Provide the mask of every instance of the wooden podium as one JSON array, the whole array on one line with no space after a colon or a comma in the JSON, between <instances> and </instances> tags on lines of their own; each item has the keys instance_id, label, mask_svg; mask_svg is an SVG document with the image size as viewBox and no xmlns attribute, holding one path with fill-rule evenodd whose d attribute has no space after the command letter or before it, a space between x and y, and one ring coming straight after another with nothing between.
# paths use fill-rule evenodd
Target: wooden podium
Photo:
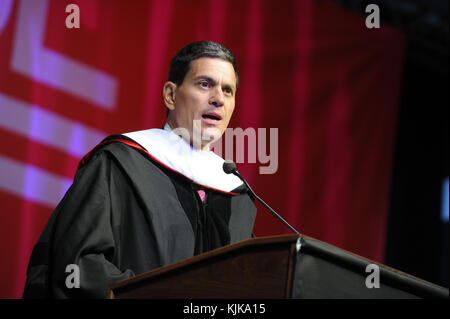
<instances>
[{"instance_id":1,"label":"wooden podium","mask_svg":"<svg viewBox=\"0 0 450 319\"><path fill-rule=\"evenodd\" d=\"M450 292L444 288L369 260L333 246L303 235L285 235L250 239L230 245L163 267L144 273L112 285L108 289L107 298L127 298L138 299L145 298L164 299L185 298L206 299L250 299L323 298L448 298ZM379 268L380 288L369 288L366 283L366 267L369 263Z\"/></svg>"}]
</instances>

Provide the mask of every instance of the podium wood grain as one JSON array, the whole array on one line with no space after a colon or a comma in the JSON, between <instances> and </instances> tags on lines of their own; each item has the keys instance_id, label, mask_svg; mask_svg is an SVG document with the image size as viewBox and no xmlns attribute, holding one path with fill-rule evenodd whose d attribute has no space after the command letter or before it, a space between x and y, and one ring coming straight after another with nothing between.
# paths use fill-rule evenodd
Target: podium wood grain
<instances>
[{"instance_id":1,"label":"podium wood grain","mask_svg":"<svg viewBox=\"0 0 450 319\"><path fill-rule=\"evenodd\" d=\"M249 239L208 252L173 264L150 271L112 285L108 290L107 298L131 298L135 299L148 298L160 299L173 298L199 298L203 299L214 298L289 298L291 294L293 273L294 269L297 235L287 235Z\"/></svg>"}]
</instances>

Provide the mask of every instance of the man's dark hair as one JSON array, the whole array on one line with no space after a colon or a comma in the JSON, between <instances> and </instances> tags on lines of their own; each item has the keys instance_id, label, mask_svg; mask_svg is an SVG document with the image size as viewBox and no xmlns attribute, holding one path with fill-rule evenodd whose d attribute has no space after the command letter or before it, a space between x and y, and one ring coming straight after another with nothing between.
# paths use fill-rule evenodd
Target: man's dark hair
<instances>
[{"instance_id":1,"label":"man's dark hair","mask_svg":"<svg viewBox=\"0 0 450 319\"><path fill-rule=\"evenodd\" d=\"M189 44L176 53L171 62L170 67L168 80L180 86L183 82L185 77L189 70L191 62L202 57L220 58L231 63L234 69L236 76L236 88L238 85L239 81L236 63L234 55L228 48L221 44L211 41L197 41Z\"/></svg>"}]
</instances>

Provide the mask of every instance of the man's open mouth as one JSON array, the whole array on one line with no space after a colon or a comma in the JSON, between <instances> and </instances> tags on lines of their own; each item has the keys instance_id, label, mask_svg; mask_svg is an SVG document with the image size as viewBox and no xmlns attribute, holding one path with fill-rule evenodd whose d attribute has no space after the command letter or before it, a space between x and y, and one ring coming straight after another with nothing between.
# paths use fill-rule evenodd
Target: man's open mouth
<instances>
[{"instance_id":1,"label":"man's open mouth","mask_svg":"<svg viewBox=\"0 0 450 319\"><path fill-rule=\"evenodd\" d=\"M215 113L206 113L208 114L204 114L203 113L202 118L207 119L215 120L220 121L222 118L219 114Z\"/></svg>"}]
</instances>

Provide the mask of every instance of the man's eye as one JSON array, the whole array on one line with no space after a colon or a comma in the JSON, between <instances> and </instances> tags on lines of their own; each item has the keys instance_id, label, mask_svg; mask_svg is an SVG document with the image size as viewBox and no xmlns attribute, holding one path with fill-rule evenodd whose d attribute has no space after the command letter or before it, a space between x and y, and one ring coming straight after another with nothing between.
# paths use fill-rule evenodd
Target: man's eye
<instances>
[{"instance_id":1,"label":"man's eye","mask_svg":"<svg viewBox=\"0 0 450 319\"><path fill-rule=\"evenodd\" d=\"M209 88L210 86L209 82L207 81L202 81L198 83L201 84L199 85L205 88Z\"/></svg>"},{"instance_id":2,"label":"man's eye","mask_svg":"<svg viewBox=\"0 0 450 319\"><path fill-rule=\"evenodd\" d=\"M233 90L230 88L226 88L225 87L224 92L231 95L233 94Z\"/></svg>"}]
</instances>

